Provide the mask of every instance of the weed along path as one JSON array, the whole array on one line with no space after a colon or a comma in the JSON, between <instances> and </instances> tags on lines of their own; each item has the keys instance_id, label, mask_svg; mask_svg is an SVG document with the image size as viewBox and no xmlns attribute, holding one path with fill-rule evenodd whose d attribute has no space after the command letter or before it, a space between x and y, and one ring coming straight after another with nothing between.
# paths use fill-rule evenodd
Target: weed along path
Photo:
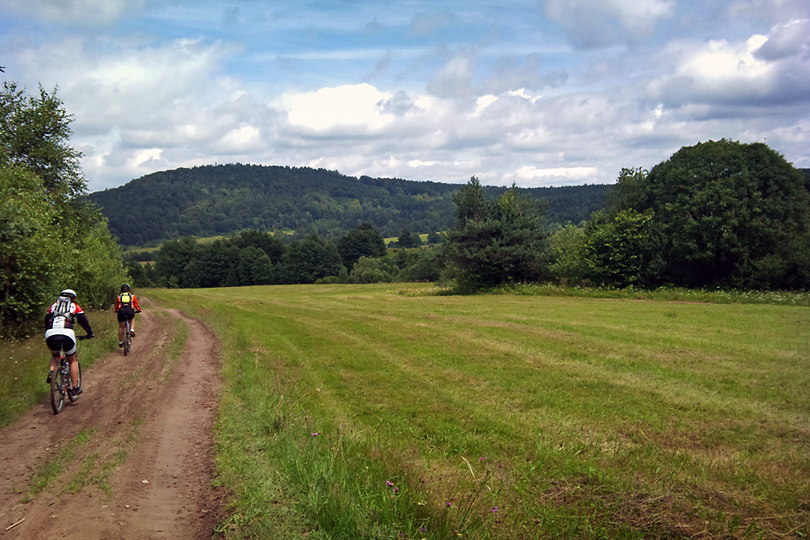
<instances>
[{"instance_id":1,"label":"weed along path","mask_svg":"<svg viewBox=\"0 0 810 540\"><path fill-rule=\"evenodd\" d=\"M84 395L58 415L54 415L45 399L14 424L0 431L0 477L3 487L0 496L0 538L30 538L107 539L151 538L194 539L212 537L215 524L222 517L224 498L211 484L214 467L211 432L215 418L219 385L217 339L205 325L175 310L157 309L145 301L129 357L115 352L84 371ZM115 323L96 319L94 325Z\"/></svg>"}]
</instances>

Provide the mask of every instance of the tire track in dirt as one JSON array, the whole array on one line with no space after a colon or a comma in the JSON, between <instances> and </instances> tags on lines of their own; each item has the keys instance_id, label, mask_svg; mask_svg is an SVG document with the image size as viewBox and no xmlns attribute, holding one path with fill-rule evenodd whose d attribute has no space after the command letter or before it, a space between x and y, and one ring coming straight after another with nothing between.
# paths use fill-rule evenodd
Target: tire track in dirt
<instances>
[{"instance_id":1,"label":"tire track in dirt","mask_svg":"<svg viewBox=\"0 0 810 540\"><path fill-rule=\"evenodd\" d=\"M29 411L18 422L0 431L0 478L5 478L0 500L0 538L39 538L50 537L83 539L174 538L210 538L224 511L224 495L210 484L214 474L212 434L220 385L217 339L204 324L175 310L153 309L144 298L145 312L141 315L130 356L113 353L84 372L84 393L77 403L54 416L47 401ZM59 450L69 446L73 453L60 476L43 491L26 502L25 497L34 476ZM187 336L182 350L177 354L178 334ZM73 442L80 432L88 441L85 445ZM65 487L78 478L78 488L65 491Z\"/></svg>"}]
</instances>

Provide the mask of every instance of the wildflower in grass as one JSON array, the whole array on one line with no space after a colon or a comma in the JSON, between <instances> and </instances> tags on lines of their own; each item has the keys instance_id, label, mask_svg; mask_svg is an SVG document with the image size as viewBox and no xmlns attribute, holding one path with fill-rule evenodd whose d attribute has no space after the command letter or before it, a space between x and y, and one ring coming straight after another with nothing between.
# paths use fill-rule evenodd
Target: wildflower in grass
<instances>
[{"instance_id":1,"label":"wildflower in grass","mask_svg":"<svg viewBox=\"0 0 810 540\"><path fill-rule=\"evenodd\" d=\"M320 435L320 433L318 432L312 432L311 435L312 437L316 437Z\"/></svg>"},{"instance_id":2,"label":"wildflower in grass","mask_svg":"<svg viewBox=\"0 0 810 540\"><path fill-rule=\"evenodd\" d=\"M387 480L386 483L387 486L390 487L394 487L395 485L389 480Z\"/></svg>"},{"instance_id":3,"label":"wildflower in grass","mask_svg":"<svg viewBox=\"0 0 810 540\"><path fill-rule=\"evenodd\" d=\"M490 512L493 513L497 513L499 511L499 507L497 506L495 506L491 508Z\"/></svg>"},{"instance_id":4,"label":"wildflower in grass","mask_svg":"<svg viewBox=\"0 0 810 540\"><path fill-rule=\"evenodd\" d=\"M452 502L453 501L447 501L446 504L447 508L452 508L454 506Z\"/></svg>"}]
</instances>

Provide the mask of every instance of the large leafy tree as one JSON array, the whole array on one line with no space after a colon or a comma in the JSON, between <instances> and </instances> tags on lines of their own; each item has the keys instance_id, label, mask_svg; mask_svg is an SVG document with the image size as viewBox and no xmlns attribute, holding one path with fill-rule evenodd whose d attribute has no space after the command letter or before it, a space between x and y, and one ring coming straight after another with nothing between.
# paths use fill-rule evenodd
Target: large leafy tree
<instances>
[{"instance_id":1,"label":"large leafy tree","mask_svg":"<svg viewBox=\"0 0 810 540\"><path fill-rule=\"evenodd\" d=\"M68 145L71 117L65 111L55 91L50 93L40 88L37 96L28 96L14 84L6 82L0 91L0 236L3 248L0 258L2 281L0 293L0 335L28 333L37 312L62 288L71 287L78 291L84 304L90 307L101 307L112 299L117 286L125 277L121 253L109 232L106 220L94 206L77 198L87 190L78 163L80 153Z\"/></svg>"},{"instance_id":2,"label":"large leafy tree","mask_svg":"<svg viewBox=\"0 0 810 540\"><path fill-rule=\"evenodd\" d=\"M278 271L280 281L286 283L312 283L321 278L340 275L342 267L341 256L333 242L311 235L290 245L282 257Z\"/></svg>"},{"instance_id":3,"label":"large leafy tree","mask_svg":"<svg viewBox=\"0 0 810 540\"><path fill-rule=\"evenodd\" d=\"M41 180L50 201L62 206L73 198L84 193L86 187L79 164L81 153L69 146L67 142L71 134L70 122L74 119L65 110L55 91L49 93L40 86L38 96L29 96L14 83L5 82L0 97L0 144L6 151L6 165L21 166L37 175Z\"/></svg>"},{"instance_id":4,"label":"large leafy tree","mask_svg":"<svg viewBox=\"0 0 810 540\"><path fill-rule=\"evenodd\" d=\"M488 199L478 179L474 177L458 191L454 199L457 206L457 226L449 233L445 254L460 290L477 290L512 282L532 282L550 277L548 243L548 235L542 219L542 214L534 201L525 197L513 187L494 201Z\"/></svg>"},{"instance_id":5,"label":"large leafy tree","mask_svg":"<svg viewBox=\"0 0 810 540\"><path fill-rule=\"evenodd\" d=\"M344 265L349 271L357 261L362 257L383 257L386 253L386 249L385 242L381 234L370 223L364 223L352 230L338 240L337 247Z\"/></svg>"},{"instance_id":6,"label":"large leafy tree","mask_svg":"<svg viewBox=\"0 0 810 540\"><path fill-rule=\"evenodd\" d=\"M20 323L32 319L39 305L48 294L56 288L55 269L57 261L53 254L59 253L59 241L52 235L48 225L54 218L55 210L46 197L40 181L34 174L20 167L0 167L0 266L0 335L11 334Z\"/></svg>"},{"instance_id":7,"label":"large leafy tree","mask_svg":"<svg viewBox=\"0 0 810 540\"><path fill-rule=\"evenodd\" d=\"M661 281L690 286L727 286L749 288L806 288L810 286L810 270L801 259L800 246L807 245L810 232L810 200L802 174L776 152L763 143L745 144L729 140L711 141L680 149L670 159L655 166L643 182L643 195L628 201L640 212L654 212L654 229L662 240L661 253L664 263Z\"/></svg>"}]
</instances>

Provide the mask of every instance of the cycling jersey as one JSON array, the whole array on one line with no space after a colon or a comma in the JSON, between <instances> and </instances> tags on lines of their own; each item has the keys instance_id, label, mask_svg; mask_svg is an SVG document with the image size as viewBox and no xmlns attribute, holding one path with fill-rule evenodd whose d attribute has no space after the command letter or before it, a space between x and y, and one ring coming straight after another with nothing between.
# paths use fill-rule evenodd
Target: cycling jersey
<instances>
[{"instance_id":1,"label":"cycling jersey","mask_svg":"<svg viewBox=\"0 0 810 540\"><path fill-rule=\"evenodd\" d=\"M136 296L130 292L122 292L116 299L114 310L116 312L123 308L132 308L136 311L140 311L140 308L138 300Z\"/></svg>"},{"instance_id":2,"label":"cycling jersey","mask_svg":"<svg viewBox=\"0 0 810 540\"><path fill-rule=\"evenodd\" d=\"M75 341L75 334L74 329L75 321L78 321L84 330L89 334L93 333L86 315L82 309L76 302L72 302L69 298L60 296L50 307L47 312L45 320L46 338L55 335L64 335L69 337Z\"/></svg>"}]
</instances>

